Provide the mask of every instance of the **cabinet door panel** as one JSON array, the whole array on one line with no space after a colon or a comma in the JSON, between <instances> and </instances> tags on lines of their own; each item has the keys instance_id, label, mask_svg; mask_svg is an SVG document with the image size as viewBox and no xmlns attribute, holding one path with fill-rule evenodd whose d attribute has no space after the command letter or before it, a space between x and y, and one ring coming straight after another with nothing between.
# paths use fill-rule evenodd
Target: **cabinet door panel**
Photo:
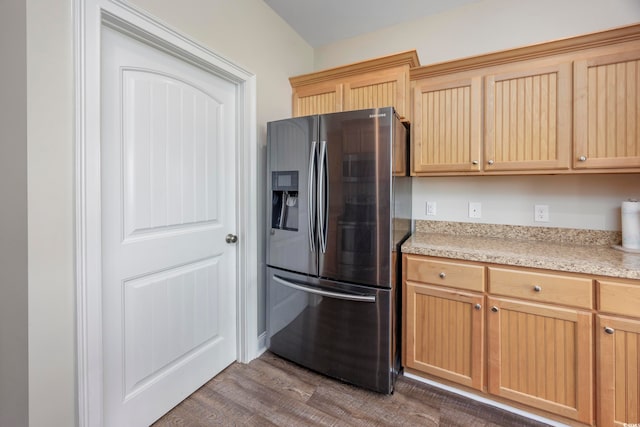
<instances>
[{"instance_id":1,"label":"cabinet door panel","mask_svg":"<svg viewBox=\"0 0 640 427\"><path fill-rule=\"evenodd\" d=\"M574 65L575 139L574 167L578 169L593 168L640 168L640 48L627 52L577 61Z\"/></svg>"},{"instance_id":2,"label":"cabinet door panel","mask_svg":"<svg viewBox=\"0 0 640 427\"><path fill-rule=\"evenodd\" d=\"M521 170L568 169L571 143L571 65L567 63L551 66L537 67L533 64L529 70L490 75L485 78L485 162L484 167L486 171Z\"/></svg>"},{"instance_id":3,"label":"cabinet door panel","mask_svg":"<svg viewBox=\"0 0 640 427\"><path fill-rule=\"evenodd\" d=\"M480 390L483 389L484 352L483 347L484 320L482 303L483 295L443 289L438 287L421 285L411 282L406 282L406 327L405 342L406 366L430 374Z\"/></svg>"},{"instance_id":4,"label":"cabinet door panel","mask_svg":"<svg viewBox=\"0 0 640 427\"><path fill-rule=\"evenodd\" d=\"M481 122L482 107L481 94L481 77L456 80L439 83L432 81L416 81L414 92L414 140L412 146L412 168L414 173L445 172L476 172L480 170Z\"/></svg>"},{"instance_id":5,"label":"cabinet door panel","mask_svg":"<svg viewBox=\"0 0 640 427\"><path fill-rule=\"evenodd\" d=\"M602 427L631 425L640 423L640 321L607 316L598 315L596 340L598 347L597 363L598 375L598 425ZM612 328L611 333L605 332L605 328Z\"/></svg>"},{"instance_id":6,"label":"cabinet door panel","mask_svg":"<svg viewBox=\"0 0 640 427\"><path fill-rule=\"evenodd\" d=\"M302 87L294 89L293 94L293 101L292 109L293 117L297 117L318 114L322 114L343 111L343 105L342 101L343 95L343 88L342 84L334 82L327 83L306 87Z\"/></svg>"},{"instance_id":7,"label":"cabinet door panel","mask_svg":"<svg viewBox=\"0 0 640 427\"><path fill-rule=\"evenodd\" d=\"M379 108L393 106L400 117L408 117L408 101L406 96L408 84L408 73L402 69L392 69L390 70L380 71L373 73L368 73L361 76L349 78L345 81L344 96L344 107L345 111L373 108Z\"/></svg>"},{"instance_id":8,"label":"cabinet door panel","mask_svg":"<svg viewBox=\"0 0 640 427\"><path fill-rule=\"evenodd\" d=\"M491 310L488 314L488 351L489 363L488 388L490 393L586 423L592 423L592 367L592 316L590 312L559 308L545 305L498 298L488 298L488 306Z\"/></svg>"}]
</instances>

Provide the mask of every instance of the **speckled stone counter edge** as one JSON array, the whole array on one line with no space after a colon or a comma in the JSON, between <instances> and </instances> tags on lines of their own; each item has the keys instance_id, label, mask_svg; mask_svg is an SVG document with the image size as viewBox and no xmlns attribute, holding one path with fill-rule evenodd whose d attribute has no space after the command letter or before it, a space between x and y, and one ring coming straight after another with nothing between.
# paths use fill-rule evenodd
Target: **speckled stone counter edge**
<instances>
[{"instance_id":1,"label":"speckled stone counter edge","mask_svg":"<svg viewBox=\"0 0 640 427\"><path fill-rule=\"evenodd\" d=\"M423 221L417 221L416 230L402 246L403 253L534 268L630 279L640 279L640 254L627 253L612 248L611 242L621 238L619 232L614 232L535 227L507 226L487 224Z\"/></svg>"},{"instance_id":2,"label":"speckled stone counter edge","mask_svg":"<svg viewBox=\"0 0 640 427\"><path fill-rule=\"evenodd\" d=\"M621 231L611 231L580 229L547 227L527 226L459 222L416 220L415 227L415 232L446 234L462 236L470 236L500 238L514 240L520 240L552 242L581 245L613 246L621 244Z\"/></svg>"}]
</instances>

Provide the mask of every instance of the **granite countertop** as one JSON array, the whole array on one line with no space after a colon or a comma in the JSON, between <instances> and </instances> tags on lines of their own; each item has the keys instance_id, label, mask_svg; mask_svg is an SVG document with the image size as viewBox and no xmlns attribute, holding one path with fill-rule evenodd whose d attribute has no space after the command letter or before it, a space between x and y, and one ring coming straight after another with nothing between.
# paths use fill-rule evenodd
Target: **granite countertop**
<instances>
[{"instance_id":1,"label":"granite countertop","mask_svg":"<svg viewBox=\"0 0 640 427\"><path fill-rule=\"evenodd\" d=\"M578 273L619 278L640 279L640 253L630 253L615 249L611 246L619 243L619 232L519 226L507 226L488 224L416 221L416 231L402 246L402 253L418 254L456 259Z\"/></svg>"}]
</instances>

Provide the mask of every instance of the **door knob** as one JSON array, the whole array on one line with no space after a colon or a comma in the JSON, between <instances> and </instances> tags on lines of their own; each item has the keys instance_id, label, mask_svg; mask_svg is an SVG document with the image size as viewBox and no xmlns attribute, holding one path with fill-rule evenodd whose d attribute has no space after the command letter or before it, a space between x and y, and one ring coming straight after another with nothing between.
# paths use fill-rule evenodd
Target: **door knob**
<instances>
[{"instance_id":1,"label":"door knob","mask_svg":"<svg viewBox=\"0 0 640 427\"><path fill-rule=\"evenodd\" d=\"M228 234L227 236L226 234L225 241L228 243L236 243L238 239L237 236L237 235L232 234Z\"/></svg>"}]
</instances>

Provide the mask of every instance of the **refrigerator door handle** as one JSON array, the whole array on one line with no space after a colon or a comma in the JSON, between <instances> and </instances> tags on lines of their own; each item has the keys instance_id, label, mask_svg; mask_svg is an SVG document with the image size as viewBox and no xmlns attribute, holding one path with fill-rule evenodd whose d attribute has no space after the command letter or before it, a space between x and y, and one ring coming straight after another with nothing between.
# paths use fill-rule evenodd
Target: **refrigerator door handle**
<instances>
[{"instance_id":1,"label":"refrigerator door handle","mask_svg":"<svg viewBox=\"0 0 640 427\"><path fill-rule=\"evenodd\" d=\"M374 296L346 294L347 293L334 292L326 291L293 283L278 276L274 275L273 280L282 285L298 290L305 292L311 293L322 296L352 301L372 303L376 303L376 297Z\"/></svg>"},{"instance_id":2,"label":"refrigerator door handle","mask_svg":"<svg viewBox=\"0 0 640 427\"><path fill-rule=\"evenodd\" d=\"M317 212L318 216L319 231L320 249L322 253L326 253L327 229L327 210L328 190L328 186L325 186L325 182L328 182L327 157L327 145L326 141L321 141L320 146L320 165L319 169L320 173L318 180L318 198L317 202L318 206Z\"/></svg>"},{"instance_id":3,"label":"refrigerator door handle","mask_svg":"<svg viewBox=\"0 0 640 427\"><path fill-rule=\"evenodd\" d=\"M316 163L316 152L317 142L313 140L309 159L308 182L308 226L309 230L308 234L309 240L309 244L311 252L315 252L315 243L316 239L315 235L314 212L314 198L315 194L314 189L314 183Z\"/></svg>"}]
</instances>

